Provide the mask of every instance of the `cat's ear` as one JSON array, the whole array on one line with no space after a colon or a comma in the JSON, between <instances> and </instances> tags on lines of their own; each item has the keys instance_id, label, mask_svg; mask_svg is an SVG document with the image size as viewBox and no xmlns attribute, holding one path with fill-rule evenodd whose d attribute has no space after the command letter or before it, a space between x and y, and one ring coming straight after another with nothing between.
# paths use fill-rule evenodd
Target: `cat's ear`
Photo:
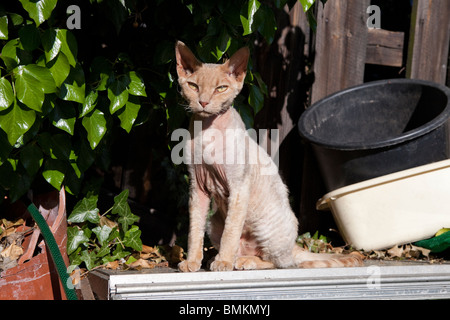
<instances>
[{"instance_id":1,"label":"cat's ear","mask_svg":"<svg viewBox=\"0 0 450 320\"><path fill-rule=\"evenodd\" d=\"M227 72L234 75L237 81L242 82L246 75L247 67L250 51L248 47L243 47L236 52L229 60L224 63L223 67L226 68Z\"/></svg>"},{"instance_id":2,"label":"cat's ear","mask_svg":"<svg viewBox=\"0 0 450 320\"><path fill-rule=\"evenodd\" d=\"M202 64L195 56L189 48L181 41L177 41L175 48L177 65L177 72L179 77L185 77L195 72Z\"/></svg>"}]
</instances>

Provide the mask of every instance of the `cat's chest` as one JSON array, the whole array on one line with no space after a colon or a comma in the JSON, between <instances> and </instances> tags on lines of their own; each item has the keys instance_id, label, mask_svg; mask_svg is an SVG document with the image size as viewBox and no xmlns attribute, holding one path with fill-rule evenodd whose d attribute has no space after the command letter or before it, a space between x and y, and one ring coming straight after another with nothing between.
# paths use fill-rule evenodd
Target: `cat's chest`
<instances>
[{"instance_id":1,"label":"cat's chest","mask_svg":"<svg viewBox=\"0 0 450 320\"><path fill-rule=\"evenodd\" d=\"M198 187L205 193L211 196L215 196L223 199L228 198L230 191L229 186L229 182L227 177L223 166L214 164L210 165L204 163L200 164L193 165L193 171L195 175L195 179Z\"/></svg>"},{"instance_id":2,"label":"cat's chest","mask_svg":"<svg viewBox=\"0 0 450 320\"><path fill-rule=\"evenodd\" d=\"M219 166L224 167L226 171L236 165L240 165L245 163L246 150L248 149L248 140L249 138L245 130L228 128L224 129L220 129L212 127L202 131L194 136L194 139L191 140L191 149L194 164L202 164Z\"/></svg>"}]
</instances>

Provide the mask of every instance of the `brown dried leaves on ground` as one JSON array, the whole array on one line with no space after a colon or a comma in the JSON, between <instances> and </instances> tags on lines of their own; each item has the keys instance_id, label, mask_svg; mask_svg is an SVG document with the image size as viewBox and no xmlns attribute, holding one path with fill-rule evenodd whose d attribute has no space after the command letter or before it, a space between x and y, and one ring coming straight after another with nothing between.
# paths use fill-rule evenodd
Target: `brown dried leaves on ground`
<instances>
[{"instance_id":1,"label":"brown dried leaves on ground","mask_svg":"<svg viewBox=\"0 0 450 320\"><path fill-rule=\"evenodd\" d=\"M33 229L28 228L26 231L18 231L19 227L24 225L24 219L19 219L16 221L9 221L5 219L1 219L0 222L0 272L14 267L18 264L18 260L24 252L22 245L25 235Z\"/></svg>"}]
</instances>

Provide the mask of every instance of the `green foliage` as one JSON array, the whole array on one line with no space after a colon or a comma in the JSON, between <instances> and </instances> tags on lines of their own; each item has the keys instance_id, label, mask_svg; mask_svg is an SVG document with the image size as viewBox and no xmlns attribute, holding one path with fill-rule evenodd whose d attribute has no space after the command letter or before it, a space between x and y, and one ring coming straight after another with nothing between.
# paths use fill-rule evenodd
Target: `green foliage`
<instances>
[{"instance_id":1,"label":"green foliage","mask_svg":"<svg viewBox=\"0 0 450 320\"><path fill-rule=\"evenodd\" d=\"M142 251L141 231L138 226L134 224L140 219L132 213L127 201L129 192L127 189L114 198L114 205L101 216L97 207L98 196L90 194L77 203L68 218L69 225L68 230L68 239L67 250L72 266L76 266L84 263L87 269L90 270L95 267L110 262L129 256L135 251Z\"/></svg>"},{"instance_id":2,"label":"green foliage","mask_svg":"<svg viewBox=\"0 0 450 320\"><path fill-rule=\"evenodd\" d=\"M67 30L65 23L68 17L65 11L72 2L63 0L14 0L0 6L0 38L2 42L0 71L0 200L7 196L14 202L41 180L58 189L64 185L67 192L76 195L85 187L89 169L93 166L106 170L110 162L109 151L118 127L130 134L133 127L149 120L155 123L158 130L172 130L186 124L185 110L178 105L179 95L177 90L174 62L174 43L178 39L188 44L204 62L218 62L230 56L241 47L246 45L252 49L256 39L272 42L276 31L275 10L280 9L287 3L291 5L296 1L246 0L221 0L217 1L195 0L164 0L156 1L128 0L91 1L82 6L83 25L81 30ZM253 126L253 116L262 109L267 89L259 74L254 72L251 60L245 88L235 103L247 126Z\"/></svg>"},{"instance_id":3,"label":"green foliage","mask_svg":"<svg viewBox=\"0 0 450 320\"><path fill-rule=\"evenodd\" d=\"M323 252L327 252L329 248L328 249L329 245L328 243L329 241L326 236L322 235L319 236L319 232L317 230L316 232L313 236L308 232L298 236L297 241L296 239L297 244L304 248L306 248L311 252L318 253Z\"/></svg>"},{"instance_id":4,"label":"green foliage","mask_svg":"<svg viewBox=\"0 0 450 320\"><path fill-rule=\"evenodd\" d=\"M69 193L76 194L80 191L87 170L96 163L104 161L109 146L104 136L113 130L114 122L118 122L120 127L129 133L135 123L141 108L141 97L146 97L146 89L143 80L130 61L118 55L112 61L100 56L88 63L86 58L78 59L78 42L83 39L77 39L73 32L57 25L53 12L60 2L63 9L66 5L65 1L49 0L32 1L28 0L18 0L0 5L0 39L2 39L0 89L0 200L6 195L13 201L17 200L30 188L36 180L44 180L53 187L59 189L64 185ZM57 17L65 22L66 16Z\"/></svg>"}]
</instances>

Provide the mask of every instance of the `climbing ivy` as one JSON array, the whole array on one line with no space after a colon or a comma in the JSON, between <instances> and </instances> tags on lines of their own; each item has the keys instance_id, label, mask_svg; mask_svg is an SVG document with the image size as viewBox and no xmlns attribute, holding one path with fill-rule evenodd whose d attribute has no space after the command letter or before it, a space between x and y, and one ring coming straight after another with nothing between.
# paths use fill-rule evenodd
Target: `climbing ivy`
<instances>
[{"instance_id":1,"label":"climbing ivy","mask_svg":"<svg viewBox=\"0 0 450 320\"><path fill-rule=\"evenodd\" d=\"M59 190L63 185L68 193L75 195L88 192L93 184L89 180L92 176L89 172L94 168L107 171L111 162L110 149L118 132L131 133L135 127L149 121L155 137L166 140L171 131L186 124L186 112L180 105L174 61L174 42L182 39L203 62L217 63L230 56L242 46L253 47L261 42L272 43L276 32L276 11L287 5L291 8L297 0L95 0L85 1L53 0L11 0L0 3L0 201L7 197L12 201L17 200L30 189L45 189L47 185ZM262 109L267 88L250 59L246 85L234 104L248 127L252 127L254 115ZM69 30L66 21L77 19L80 29ZM79 7L79 18L66 10L74 5ZM314 1L301 1L305 9L309 9Z\"/></svg>"},{"instance_id":2,"label":"climbing ivy","mask_svg":"<svg viewBox=\"0 0 450 320\"><path fill-rule=\"evenodd\" d=\"M71 267L79 266L83 263L89 271L96 266L101 265L130 256L132 252L138 251L142 251L141 231L135 223L139 221L139 217L132 213L127 201L128 197L128 190L125 190L114 198L114 205L104 213L100 213L97 206L98 196L93 194L88 195L77 203L68 218L69 225L68 230L68 237L67 250L71 263Z\"/></svg>"}]
</instances>

